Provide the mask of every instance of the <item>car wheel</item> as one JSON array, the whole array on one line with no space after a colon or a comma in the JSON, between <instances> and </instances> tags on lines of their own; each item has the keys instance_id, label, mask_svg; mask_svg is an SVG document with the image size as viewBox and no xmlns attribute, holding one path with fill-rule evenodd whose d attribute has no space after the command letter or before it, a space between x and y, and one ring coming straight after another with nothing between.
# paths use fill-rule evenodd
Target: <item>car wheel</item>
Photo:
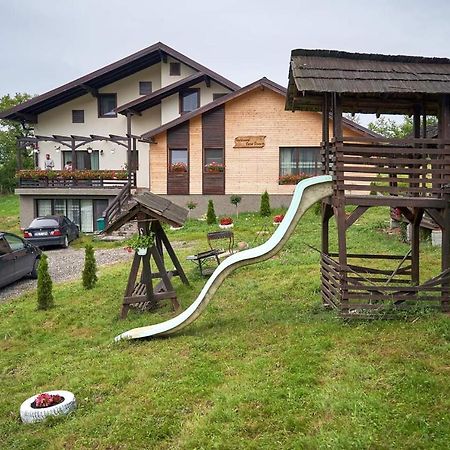
<instances>
[{"instance_id":1,"label":"car wheel","mask_svg":"<svg viewBox=\"0 0 450 450\"><path fill-rule=\"evenodd\" d=\"M38 270L40 258L36 258L34 262L33 268L29 275L31 279L37 279L38 277Z\"/></svg>"},{"instance_id":2,"label":"car wheel","mask_svg":"<svg viewBox=\"0 0 450 450\"><path fill-rule=\"evenodd\" d=\"M65 234L64 239L63 248L67 248L69 246L69 242L67 234L66 236Z\"/></svg>"}]
</instances>

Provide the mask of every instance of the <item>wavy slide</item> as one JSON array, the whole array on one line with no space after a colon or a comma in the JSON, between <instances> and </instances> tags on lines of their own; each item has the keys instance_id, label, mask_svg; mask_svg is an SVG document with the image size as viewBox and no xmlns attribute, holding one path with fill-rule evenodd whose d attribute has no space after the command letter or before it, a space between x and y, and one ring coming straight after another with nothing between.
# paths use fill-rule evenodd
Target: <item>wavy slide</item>
<instances>
[{"instance_id":1,"label":"wavy slide","mask_svg":"<svg viewBox=\"0 0 450 450\"><path fill-rule=\"evenodd\" d=\"M179 331L193 322L199 317L227 276L234 270L240 267L260 262L268 259L279 252L290 237L303 214L315 203L332 194L331 176L324 175L306 179L300 182L296 188L289 208L283 220L270 238L262 245L232 255L225 259L215 270L204 286L197 298L187 309L177 316L164 322L158 324L131 329L121 334L114 339L117 341L123 339L135 339L169 335Z\"/></svg>"}]
</instances>

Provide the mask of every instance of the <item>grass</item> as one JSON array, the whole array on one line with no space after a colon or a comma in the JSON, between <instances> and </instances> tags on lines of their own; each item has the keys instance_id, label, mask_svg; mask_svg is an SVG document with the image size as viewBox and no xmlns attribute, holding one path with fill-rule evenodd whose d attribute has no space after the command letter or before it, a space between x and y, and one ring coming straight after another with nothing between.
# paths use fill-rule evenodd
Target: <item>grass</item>
<instances>
[{"instance_id":1,"label":"grass","mask_svg":"<svg viewBox=\"0 0 450 450\"><path fill-rule=\"evenodd\" d=\"M431 313L414 314L402 320L346 323L321 308L318 254L304 244L319 246L319 218L310 210L285 248L277 257L263 263L238 270L226 280L213 301L197 322L171 338L113 344L113 337L129 328L162 321L172 316L166 307L154 313L130 313L126 321L119 321L118 314L129 268L128 263L100 269L98 285L92 291L83 291L80 281L55 285L56 307L47 312L36 311L35 292L0 306L0 350L2 357L0 384L0 432L3 448L26 449L40 448L115 449L268 449L331 448L335 449L388 448L447 449L450 443L449 391L450 329L448 316ZM75 393L79 403L78 411L68 417L34 425L21 425L18 415L19 404L32 394L51 389L67 389ZM408 246L379 230L388 216L387 210L373 209L350 229L349 245L352 251L406 253ZM190 220L182 230L168 233L170 238L177 241L177 249L192 285L188 288L174 280L183 307L189 306L205 282L183 258L188 254L206 247L205 233L210 226ZM238 240L255 241L255 231L263 228L263 221L255 215L241 214L234 230ZM439 251L423 244L423 277L435 272Z\"/></svg>"},{"instance_id":2,"label":"grass","mask_svg":"<svg viewBox=\"0 0 450 450\"><path fill-rule=\"evenodd\" d=\"M6 231L21 235L20 229L19 218L19 196L13 194L9 195L0 195L0 231Z\"/></svg>"}]
</instances>

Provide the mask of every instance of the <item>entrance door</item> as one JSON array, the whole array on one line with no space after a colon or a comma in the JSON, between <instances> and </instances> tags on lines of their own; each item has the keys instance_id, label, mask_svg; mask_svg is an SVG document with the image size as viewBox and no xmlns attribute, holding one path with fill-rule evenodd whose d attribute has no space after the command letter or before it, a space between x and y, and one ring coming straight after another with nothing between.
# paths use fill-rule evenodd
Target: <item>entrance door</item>
<instances>
[{"instance_id":1,"label":"entrance door","mask_svg":"<svg viewBox=\"0 0 450 450\"><path fill-rule=\"evenodd\" d=\"M94 230L97 230L97 219L101 217L102 217L103 212L107 209L108 205L108 200L106 199L96 199L98 200L94 200Z\"/></svg>"}]
</instances>

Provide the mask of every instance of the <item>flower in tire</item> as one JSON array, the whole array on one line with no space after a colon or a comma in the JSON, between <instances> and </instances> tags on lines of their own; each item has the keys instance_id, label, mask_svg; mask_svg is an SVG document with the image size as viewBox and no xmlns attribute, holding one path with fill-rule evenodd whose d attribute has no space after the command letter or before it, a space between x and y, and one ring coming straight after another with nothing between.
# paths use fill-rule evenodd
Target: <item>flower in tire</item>
<instances>
[{"instance_id":1,"label":"flower in tire","mask_svg":"<svg viewBox=\"0 0 450 450\"><path fill-rule=\"evenodd\" d=\"M42 421L50 416L58 416L67 414L76 409L76 400L74 394L68 391L49 391L29 398L23 402L20 408L20 415L23 423L33 423Z\"/></svg>"}]
</instances>

